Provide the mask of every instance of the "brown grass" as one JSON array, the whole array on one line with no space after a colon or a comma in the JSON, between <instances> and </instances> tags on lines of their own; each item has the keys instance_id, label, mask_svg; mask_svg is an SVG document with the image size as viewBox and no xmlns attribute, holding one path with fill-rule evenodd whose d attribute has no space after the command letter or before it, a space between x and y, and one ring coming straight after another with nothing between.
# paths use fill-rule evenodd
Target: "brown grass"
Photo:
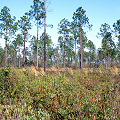
<instances>
[{"instance_id":1,"label":"brown grass","mask_svg":"<svg viewBox=\"0 0 120 120\"><path fill-rule=\"evenodd\" d=\"M39 69L38 67L38 70L41 76L42 75L43 76L45 74L44 69L40 67Z\"/></svg>"},{"instance_id":2,"label":"brown grass","mask_svg":"<svg viewBox=\"0 0 120 120\"><path fill-rule=\"evenodd\" d=\"M71 68L66 67L68 68L66 69L69 73L73 74L73 69Z\"/></svg>"},{"instance_id":3,"label":"brown grass","mask_svg":"<svg viewBox=\"0 0 120 120\"><path fill-rule=\"evenodd\" d=\"M58 71L58 69L54 66L52 66L51 69L51 71Z\"/></svg>"},{"instance_id":4,"label":"brown grass","mask_svg":"<svg viewBox=\"0 0 120 120\"><path fill-rule=\"evenodd\" d=\"M119 69L115 66L110 67L108 68L113 75L118 75L118 71Z\"/></svg>"},{"instance_id":5,"label":"brown grass","mask_svg":"<svg viewBox=\"0 0 120 120\"><path fill-rule=\"evenodd\" d=\"M26 69L24 68L21 69L24 71L26 71Z\"/></svg>"},{"instance_id":6,"label":"brown grass","mask_svg":"<svg viewBox=\"0 0 120 120\"><path fill-rule=\"evenodd\" d=\"M34 73L36 77L37 76L38 76L39 73L34 66L30 66L32 67L22 68L23 72L24 71L28 70Z\"/></svg>"}]
</instances>

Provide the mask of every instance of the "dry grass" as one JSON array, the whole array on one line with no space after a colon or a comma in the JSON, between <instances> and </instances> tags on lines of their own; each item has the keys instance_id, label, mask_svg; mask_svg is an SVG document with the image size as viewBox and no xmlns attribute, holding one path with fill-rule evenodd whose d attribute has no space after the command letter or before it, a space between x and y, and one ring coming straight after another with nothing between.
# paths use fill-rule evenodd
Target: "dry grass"
<instances>
[{"instance_id":1,"label":"dry grass","mask_svg":"<svg viewBox=\"0 0 120 120\"><path fill-rule=\"evenodd\" d=\"M54 66L52 66L51 69L51 71L58 71L58 69Z\"/></svg>"},{"instance_id":2,"label":"dry grass","mask_svg":"<svg viewBox=\"0 0 120 120\"><path fill-rule=\"evenodd\" d=\"M73 69L72 68L68 68L67 66L67 71L71 74L73 74Z\"/></svg>"},{"instance_id":3,"label":"dry grass","mask_svg":"<svg viewBox=\"0 0 120 120\"><path fill-rule=\"evenodd\" d=\"M87 77L88 74L88 70L84 70L84 73Z\"/></svg>"},{"instance_id":4,"label":"dry grass","mask_svg":"<svg viewBox=\"0 0 120 120\"><path fill-rule=\"evenodd\" d=\"M118 75L119 68L118 68L115 66L111 67L108 68L113 75Z\"/></svg>"},{"instance_id":5,"label":"dry grass","mask_svg":"<svg viewBox=\"0 0 120 120\"><path fill-rule=\"evenodd\" d=\"M26 71L26 69L24 68L21 69L24 71Z\"/></svg>"},{"instance_id":6,"label":"dry grass","mask_svg":"<svg viewBox=\"0 0 120 120\"><path fill-rule=\"evenodd\" d=\"M38 74L38 70L37 72L34 66L30 66L32 67L28 67L24 70L27 70L33 73L34 73L35 76L38 76L39 72Z\"/></svg>"},{"instance_id":7,"label":"dry grass","mask_svg":"<svg viewBox=\"0 0 120 120\"><path fill-rule=\"evenodd\" d=\"M43 76L45 74L44 69L40 67L40 69L39 67L37 71L36 68L34 66L30 66L32 67L22 68L22 71L24 71L28 70L34 73L36 75L34 76L42 75ZM62 68L58 69L54 66L50 67L52 68L46 69L46 71L51 72L56 72L59 76L61 71L66 71L70 73L72 76L73 74L73 69L72 68L68 68L68 66L66 69ZM111 71L109 72L114 75L119 75L119 68L118 68L115 66L111 67L110 67L107 69ZM89 72L93 72L93 68L88 69L90 68L83 68L83 71L86 76L88 76ZM101 70L101 68L97 68L97 71L96 72L100 74L101 74L106 71Z\"/></svg>"},{"instance_id":8,"label":"dry grass","mask_svg":"<svg viewBox=\"0 0 120 120\"><path fill-rule=\"evenodd\" d=\"M45 74L44 69L40 67L39 69L38 67L39 74L43 76Z\"/></svg>"},{"instance_id":9,"label":"dry grass","mask_svg":"<svg viewBox=\"0 0 120 120\"><path fill-rule=\"evenodd\" d=\"M37 72L34 66L31 66L31 71L33 71L36 77L37 75L38 77L39 72L38 74L38 70Z\"/></svg>"}]
</instances>

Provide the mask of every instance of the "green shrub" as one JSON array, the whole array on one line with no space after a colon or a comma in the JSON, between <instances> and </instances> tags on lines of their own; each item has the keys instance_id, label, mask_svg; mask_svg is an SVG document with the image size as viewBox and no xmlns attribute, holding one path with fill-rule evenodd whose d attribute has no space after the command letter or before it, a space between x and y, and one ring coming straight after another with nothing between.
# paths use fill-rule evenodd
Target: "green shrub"
<instances>
[{"instance_id":1,"label":"green shrub","mask_svg":"<svg viewBox=\"0 0 120 120\"><path fill-rule=\"evenodd\" d=\"M120 91L119 90L119 80L118 82L119 77L113 76L103 69L100 70L106 72L106 74L98 74L98 72L93 70L87 75L84 74L84 71L76 70L73 71L73 75L69 75L67 71L62 71L59 75L54 72L45 74L44 77L40 75L36 77L30 70L23 71L20 69L15 69L9 66L4 67L0 69L0 92L1 96L0 101L0 105L2 114L2 118L10 119L14 118L15 119L52 119L50 120L63 119L67 120L70 119L87 119L87 120L95 118L98 119L119 119L119 113L118 115L120 103L119 98Z\"/></svg>"}]
</instances>

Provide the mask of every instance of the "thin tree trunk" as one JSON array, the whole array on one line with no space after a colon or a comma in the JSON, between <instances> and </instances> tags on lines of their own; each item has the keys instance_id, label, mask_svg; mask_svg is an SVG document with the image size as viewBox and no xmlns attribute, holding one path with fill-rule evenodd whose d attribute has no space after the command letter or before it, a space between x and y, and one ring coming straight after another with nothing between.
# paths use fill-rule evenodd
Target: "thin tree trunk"
<instances>
[{"instance_id":1,"label":"thin tree trunk","mask_svg":"<svg viewBox=\"0 0 120 120\"><path fill-rule=\"evenodd\" d=\"M19 45L18 56L18 68L20 68L20 47Z\"/></svg>"},{"instance_id":2,"label":"thin tree trunk","mask_svg":"<svg viewBox=\"0 0 120 120\"><path fill-rule=\"evenodd\" d=\"M42 65L44 69L44 50L42 53L42 57L41 58L42 62L41 67Z\"/></svg>"},{"instance_id":3,"label":"thin tree trunk","mask_svg":"<svg viewBox=\"0 0 120 120\"><path fill-rule=\"evenodd\" d=\"M108 69L110 66L110 62L109 51L108 54Z\"/></svg>"},{"instance_id":4,"label":"thin tree trunk","mask_svg":"<svg viewBox=\"0 0 120 120\"><path fill-rule=\"evenodd\" d=\"M63 65L65 70L65 33L64 35L64 39L63 37L64 41L64 45L63 54Z\"/></svg>"},{"instance_id":5,"label":"thin tree trunk","mask_svg":"<svg viewBox=\"0 0 120 120\"><path fill-rule=\"evenodd\" d=\"M5 40L5 67L7 64L7 40Z\"/></svg>"},{"instance_id":6,"label":"thin tree trunk","mask_svg":"<svg viewBox=\"0 0 120 120\"><path fill-rule=\"evenodd\" d=\"M76 68L76 35L75 37L75 70Z\"/></svg>"},{"instance_id":7,"label":"thin tree trunk","mask_svg":"<svg viewBox=\"0 0 120 120\"><path fill-rule=\"evenodd\" d=\"M91 49L89 52L89 66L91 69Z\"/></svg>"},{"instance_id":8,"label":"thin tree trunk","mask_svg":"<svg viewBox=\"0 0 120 120\"><path fill-rule=\"evenodd\" d=\"M109 45L108 48L108 57L107 55L108 59L107 57L108 61L108 69L110 66L110 61L109 50Z\"/></svg>"},{"instance_id":9,"label":"thin tree trunk","mask_svg":"<svg viewBox=\"0 0 120 120\"><path fill-rule=\"evenodd\" d=\"M107 62L106 58L107 60L106 48L106 43L107 45L106 40L105 38L105 65L107 70L107 65L106 60Z\"/></svg>"},{"instance_id":10,"label":"thin tree trunk","mask_svg":"<svg viewBox=\"0 0 120 120\"><path fill-rule=\"evenodd\" d=\"M61 57L60 61L61 59L60 63L61 67L60 65L61 69L63 66L62 65L62 61L63 49L61 47L61 50L60 59Z\"/></svg>"},{"instance_id":11,"label":"thin tree trunk","mask_svg":"<svg viewBox=\"0 0 120 120\"><path fill-rule=\"evenodd\" d=\"M16 67L16 59L15 52L16 52L14 48L14 67Z\"/></svg>"},{"instance_id":12,"label":"thin tree trunk","mask_svg":"<svg viewBox=\"0 0 120 120\"><path fill-rule=\"evenodd\" d=\"M24 50L23 63L24 68L25 66L25 27L24 29Z\"/></svg>"},{"instance_id":13,"label":"thin tree trunk","mask_svg":"<svg viewBox=\"0 0 120 120\"><path fill-rule=\"evenodd\" d=\"M41 66L41 55L39 59L39 63Z\"/></svg>"},{"instance_id":14,"label":"thin tree trunk","mask_svg":"<svg viewBox=\"0 0 120 120\"><path fill-rule=\"evenodd\" d=\"M46 70L46 0L44 0L44 73Z\"/></svg>"},{"instance_id":15,"label":"thin tree trunk","mask_svg":"<svg viewBox=\"0 0 120 120\"><path fill-rule=\"evenodd\" d=\"M81 70L83 66L83 62L82 51L82 37L81 33L82 35L81 30L81 23L80 26L80 68Z\"/></svg>"},{"instance_id":16,"label":"thin tree trunk","mask_svg":"<svg viewBox=\"0 0 120 120\"><path fill-rule=\"evenodd\" d=\"M38 68L38 12L37 14L37 70Z\"/></svg>"},{"instance_id":17,"label":"thin tree trunk","mask_svg":"<svg viewBox=\"0 0 120 120\"><path fill-rule=\"evenodd\" d=\"M71 66L72 64L72 48L71 50Z\"/></svg>"},{"instance_id":18,"label":"thin tree trunk","mask_svg":"<svg viewBox=\"0 0 120 120\"><path fill-rule=\"evenodd\" d=\"M6 32L5 45L5 67L7 64L7 58L8 60L7 55L7 25L6 28Z\"/></svg>"}]
</instances>

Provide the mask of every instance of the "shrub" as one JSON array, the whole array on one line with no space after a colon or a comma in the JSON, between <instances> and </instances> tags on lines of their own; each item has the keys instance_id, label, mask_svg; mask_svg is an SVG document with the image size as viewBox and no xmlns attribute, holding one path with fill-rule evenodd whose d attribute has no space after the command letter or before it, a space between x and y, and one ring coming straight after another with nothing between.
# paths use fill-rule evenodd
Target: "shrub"
<instances>
[{"instance_id":1,"label":"shrub","mask_svg":"<svg viewBox=\"0 0 120 120\"><path fill-rule=\"evenodd\" d=\"M36 77L31 69L21 70L23 69L15 69L10 66L5 67L0 69L0 95L1 93L0 103L2 118L7 119L44 119L49 119L53 120L60 119L101 119L105 120L106 119L119 119L119 111L120 103L119 98L120 90L119 76L111 75L108 70L104 70L106 69L100 67L101 73L98 73L98 70L91 70L91 69L87 71L87 76L83 70L72 70L72 74L67 70L62 71L58 74L54 71L50 71L41 75L40 71Z\"/></svg>"}]
</instances>

